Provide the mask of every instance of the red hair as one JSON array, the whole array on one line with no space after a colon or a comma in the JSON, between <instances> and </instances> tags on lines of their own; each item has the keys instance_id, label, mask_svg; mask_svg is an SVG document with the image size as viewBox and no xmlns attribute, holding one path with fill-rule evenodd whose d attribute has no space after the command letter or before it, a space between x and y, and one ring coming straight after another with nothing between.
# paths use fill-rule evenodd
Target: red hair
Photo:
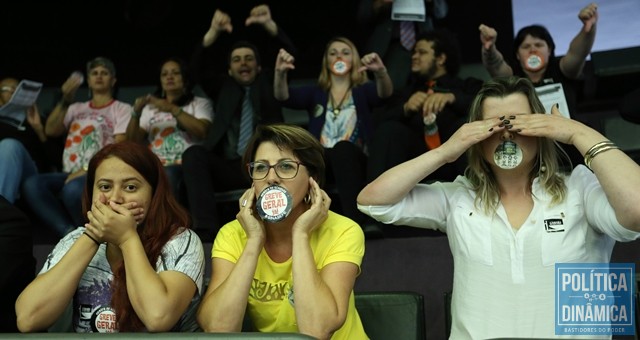
<instances>
[{"instance_id":1,"label":"red hair","mask_svg":"<svg viewBox=\"0 0 640 340\"><path fill-rule=\"evenodd\" d=\"M105 159L114 157L121 160L139 172L152 187L152 196L149 208L143 221L138 227L138 233L150 264L156 269L156 263L165 244L177 233L179 228L189 226L189 216L187 212L172 195L168 180L163 167L157 156L145 146L129 141L124 141L106 146L93 156L89 164L82 203L85 213L91 209L96 169ZM145 326L135 312L128 297L126 282L126 272L123 260L113 268L114 278L111 287L112 292L111 305L115 310L119 331L144 331Z\"/></svg>"}]
</instances>

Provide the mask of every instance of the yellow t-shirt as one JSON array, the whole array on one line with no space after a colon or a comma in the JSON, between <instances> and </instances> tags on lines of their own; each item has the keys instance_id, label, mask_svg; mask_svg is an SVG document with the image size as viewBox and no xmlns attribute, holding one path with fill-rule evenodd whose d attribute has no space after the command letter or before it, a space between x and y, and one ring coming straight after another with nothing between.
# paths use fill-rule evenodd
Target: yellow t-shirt
<instances>
[{"instance_id":1,"label":"yellow t-shirt","mask_svg":"<svg viewBox=\"0 0 640 340\"><path fill-rule=\"evenodd\" d=\"M248 305L249 314L256 328L262 332L298 332L294 306L292 274L292 258L280 264L272 261L263 248L259 256L257 266L252 285L249 292ZM330 211L327 220L312 233L310 242L318 272L329 263L340 262L350 262L355 264L360 268L365 248L364 235L360 226L350 219ZM239 221L235 220L226 224L218 233L212 248L212 258L221 258L236 263L241 255L247 241L245 233ZM367 339L359 316L355 307L354 294L352 290L349 300L349 308L344 325L334 333L332 339Z\"/></svg>"}]
</instances>

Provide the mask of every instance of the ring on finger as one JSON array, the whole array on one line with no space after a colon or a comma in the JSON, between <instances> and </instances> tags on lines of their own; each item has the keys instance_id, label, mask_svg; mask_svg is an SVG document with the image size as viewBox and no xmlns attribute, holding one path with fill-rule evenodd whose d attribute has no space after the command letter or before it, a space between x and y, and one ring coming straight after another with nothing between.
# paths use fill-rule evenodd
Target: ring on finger
<instances>
[{"instance_id":1,"label":"ring on finger","mask_svg":"<svg viewBox=\"0 0 640 340\"><path fill-rule=\"evenodd\" d=\"M247 199L244 199L242 202L241 206L244 207L245 207L247 203Z\"/></svg>"}]
</instances>

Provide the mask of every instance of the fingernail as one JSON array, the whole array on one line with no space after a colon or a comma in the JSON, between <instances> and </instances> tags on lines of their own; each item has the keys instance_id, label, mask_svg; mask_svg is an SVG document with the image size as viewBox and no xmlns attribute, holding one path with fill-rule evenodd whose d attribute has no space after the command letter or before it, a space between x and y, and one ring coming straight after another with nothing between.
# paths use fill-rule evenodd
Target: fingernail
<instances>
[{"instance_id":1,"label":"fingernail","mask_svg":"<svg viewBox=\"0 0 640 340\"><path fill-rule=\"evenodd\" d=\"M510 121L505 119L503 122L503 124L509 124L510 122Z\"/></svg>"},{"instance_id":2,"label":"fingernail","mask_svg":"<svg viewBox=\"0 0 640 340\"><path fill-rule=\"evenodd\" d=\"M506 124L503 122L499 124L499 127L502 127Z\"/></svg>"},{"instance_id":3,"label":"fingernail","mask_svg":"<svg viewBox=\"0 0 640 340\"><path fill-rule=\"evenodd\" d=\"M510 125L506 125L506 129L511 129L513 126L509 124Z\"/></svg>"},{"instance_id":4,"label":"fingernail","mask_svg":"<svg viewBox=\"0 0 640 340\"><path fill-rule=\"evenodd\" d=\"M517 117L515 115L511 115L510 117L509 115L509 119L514 119Z\"/></svg>"},{"instance_id":5,"label":"fingernail","mask_svg":"<svg viewBox=\"0 0 640 340\"><path fill-rule=\"evenodd\" d=\"M504 116L499 117L500 120L502 120L506 117Z\"/></svg>"},{"instance_id":6,"label":"fingernail","mask_svg":"<svg viewBox=\"0 0 640 340\"><path fill-rule=\"evenodd\" d=\"M517 129L516 132L521 132L522 130L521 129Z\"/></svg>"},{"instance_id":7,"label":"fingernail","mask_svg":"<svg viewBox=\"0 0 640 340\"><path fill-rule=\"evenodd\" d=\"M491 132L495 129L493 127L489 129L489 132Z\"/></svg>"}]
</instances>

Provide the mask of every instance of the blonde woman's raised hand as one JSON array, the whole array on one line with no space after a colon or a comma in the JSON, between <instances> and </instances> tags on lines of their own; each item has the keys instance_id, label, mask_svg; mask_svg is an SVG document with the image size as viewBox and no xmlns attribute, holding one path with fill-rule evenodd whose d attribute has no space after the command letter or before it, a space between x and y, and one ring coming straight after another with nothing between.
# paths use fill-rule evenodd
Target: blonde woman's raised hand
<instances>
[{"instance_id":1,"label":"blonde woman's raised hand","mask_svg":"<svg viewBox=\"0 0 640 340\"><path fill-rule=\"evenodd\" d=\"M475 121L463 124L448 140L435 150L439 152L444 152L444 157L448 163L453 162L461 156L472 146L485 140L494 134L499 133L503 133L506 129L506 125L503 120L509 117L501 116L503 117L498 117Z\"/></svg>"},{"instance_id":2,"label":"blonde woman's raised hand","mask_svg":"<svg viewBox=\"0 0 640 340\"><path fill-rule=\"evenodd\" d=\"M540 137L549 138L567 144L574 144L573 141L576 135L585 130L586 126L581 123L563 116L556 105L553 105L550 114L520 114L511 116L515 118L510 119L511 130L523 136Z\"/></svg>"},{"instance_id":3,"label":"blonde woman's raised hand","mask_svg":"<svg viewBox=\"0 0 640 340\"><path fill-rule=\"evenodd\" d=\"M284 49L280 49L276 59L275 71L281 73L285 73L291 70L295 69L295 64L294 66L295 59L292 55L285 50Z\"/></svg>"}]
</instances>

